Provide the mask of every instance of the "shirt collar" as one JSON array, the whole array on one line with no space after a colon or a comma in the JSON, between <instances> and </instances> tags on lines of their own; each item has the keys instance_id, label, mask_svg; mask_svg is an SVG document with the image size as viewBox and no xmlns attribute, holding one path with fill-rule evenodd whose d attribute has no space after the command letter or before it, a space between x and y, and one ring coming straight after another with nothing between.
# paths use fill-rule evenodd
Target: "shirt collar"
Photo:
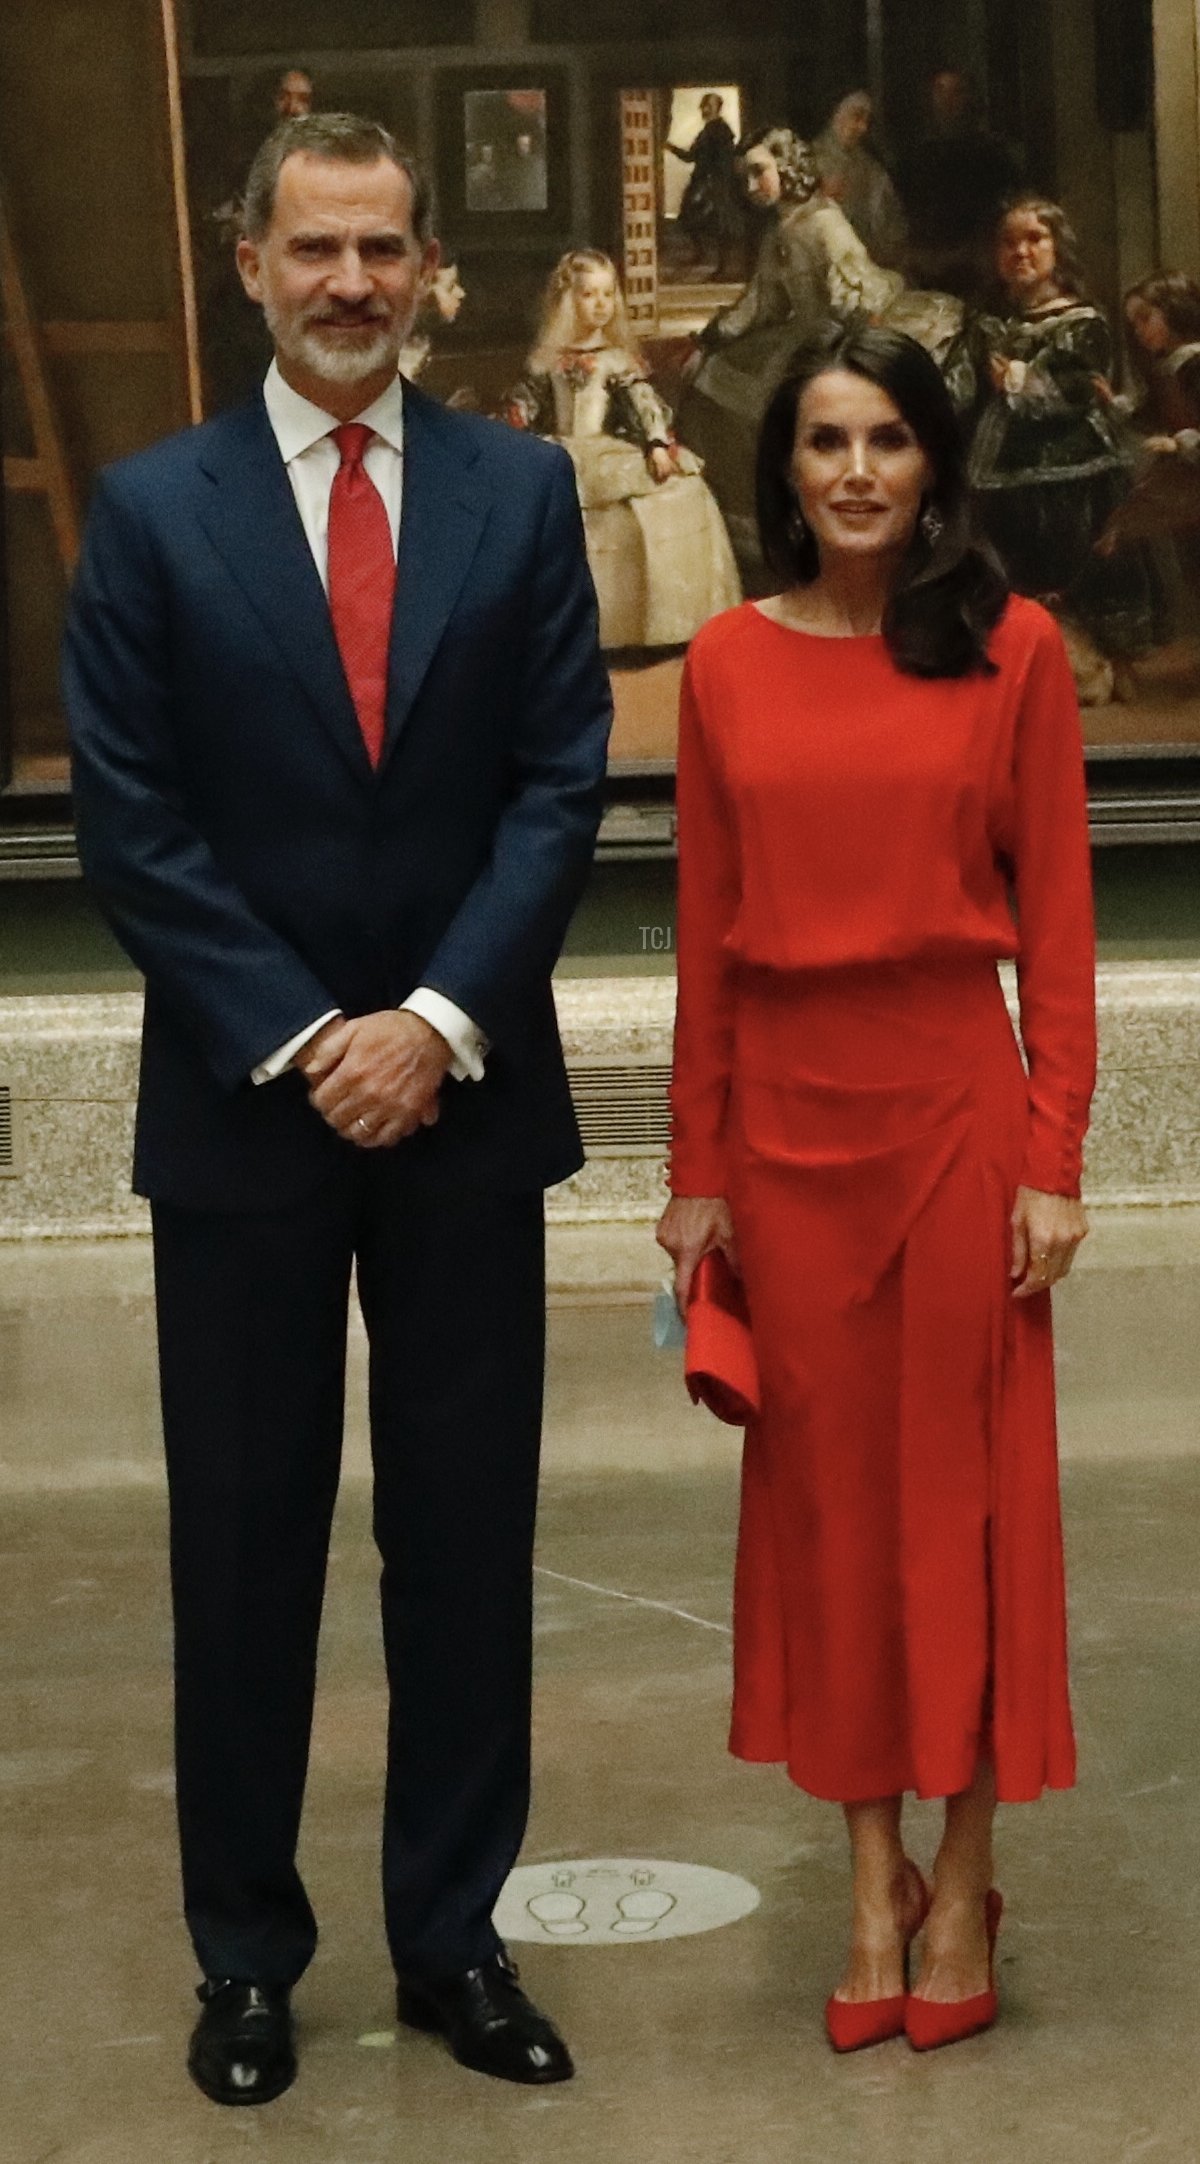
<instances>
[{"instance_id":1,"label":"shirt collar","mask_svg":"<svg viewBox=\"0 0 1200 2164\"><path fill-rule=\"evenodd\" d=\"M273 359L264 384L263 394L268 417L286 466L339 426L336 418L301 395L286 382ZM355 418L399 453L403 452L403 390L399 373L378 397Z\"/></svg>"}]
</instances>

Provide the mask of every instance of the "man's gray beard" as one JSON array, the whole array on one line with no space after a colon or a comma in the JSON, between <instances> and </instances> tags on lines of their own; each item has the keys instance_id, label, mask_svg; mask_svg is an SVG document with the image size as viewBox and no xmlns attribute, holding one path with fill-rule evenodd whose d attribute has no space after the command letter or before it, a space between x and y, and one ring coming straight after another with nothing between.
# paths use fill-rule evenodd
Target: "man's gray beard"
<instances>
[{"instance_id":1,"label":"man's gray beard","mask_svg":"<svg viewBox=\"0 0 1200 2164\"><path fill-rule=\"evenodd\" d=\"M394 321L380 323L377 334L368 345L340 346L327 343L316 329L304 326L285 325L278 310L264 298L264 318L278 350L317 377L340 387L351 386L388 368L398 368L403 333Z\"/></svg>"}]
</instances>

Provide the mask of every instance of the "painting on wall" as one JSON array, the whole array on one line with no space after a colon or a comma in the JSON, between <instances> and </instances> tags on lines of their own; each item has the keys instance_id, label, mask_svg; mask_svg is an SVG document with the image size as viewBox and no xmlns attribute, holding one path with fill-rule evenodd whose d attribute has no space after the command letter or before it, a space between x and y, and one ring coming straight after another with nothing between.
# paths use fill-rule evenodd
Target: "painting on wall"
<instances>
[{"instance_id":1,"label":"painting on wall","mask_svg":"<svg viewBox=\"0 0 1200 2164\"><path fill-rule=\"evenodd\" d=\"M355 110L382 122L427 168L447 268L414 327L402 364L435 397L559 437L574 463L619 713L613 756L620 772L669 781L684 644L712 611L769 589L754 529L753 450L764 405L798 346L826 324L864 313L920 338L944 370L960 417L978 519L1020 587L1054 608L1073 657L1089 754L1114 764L1194 758L1200 802L1200 219L1187 209L1195 143L1178 150L1155 134L1148 0L1056 0L1088 65L1064 72L1049 0L879 0L844 10L835 52L792 11L762 4L759 32L700 33L686 0L662 0L634 69L617 38L582 37L579 11L534 11L538 41L399 36L384 0L271 0L271 40L228 0L180 9L181 153L185 171L205 414L254 394L270 358L261 316L241 292L233 261L250 158L277 121L313 110ZM95 359L97 415L63 427L81 500L93 465L136 444L115 359ZM67 275L41 334L51 395L70 404L81 340L108 336L106 302L71 304ZM38 626L23 536L32 504L15 486L29 451L9 396L13 648ZM1096 26L1118 18L1140 65L1109 66ZM37 686L38 731L62 737L49 661ZM19 717L15 750L28 764L42 739ZM1186 0L1161 0L1160 15L1187 14Z\"/></svg>"},{"instance_id":2,"label":"painting on wall","mask_svg":"<svg viewBox=\"0 0 1200 2164\"><path fill-rule=\"evenodd\" d=\"M549 208L549 180L547 158L547 99L545 89L469 90L464 97L464 191L466 207L469 212L503 213L544 212Z\"/></svg>"}]
</instances>

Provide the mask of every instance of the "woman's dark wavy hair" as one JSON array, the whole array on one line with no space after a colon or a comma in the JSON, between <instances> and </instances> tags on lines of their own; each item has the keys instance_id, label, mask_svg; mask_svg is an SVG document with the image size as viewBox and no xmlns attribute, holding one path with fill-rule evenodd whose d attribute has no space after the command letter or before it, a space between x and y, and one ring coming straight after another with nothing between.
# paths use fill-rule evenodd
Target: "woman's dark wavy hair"
<instances>
[{"instance_id":1,"label":"woman's dark wavy hair","mask_svg":"<svg viewBox=\"0 0 1200 2164\"><path fill-rule=\"evenodd\" d=\"M997 557L972 531L962 438L950 396L936 363L921 345L901 332L864 324L839 327L799 352L766 408L758 440L756 490L759 532L765 563L787 584L810 584L820 569L817 540L800 518L791 475L798 413L803 394L820 375L837 370L859 375L887 394L911 428L931 465L933 478L921 507L942 523L931 540L919 519L883 619L883 633L898 669L921 678L950 678L995 671L988 652L989 637L1004 610L1011 589Z\"/></svg>"}]
</instances>

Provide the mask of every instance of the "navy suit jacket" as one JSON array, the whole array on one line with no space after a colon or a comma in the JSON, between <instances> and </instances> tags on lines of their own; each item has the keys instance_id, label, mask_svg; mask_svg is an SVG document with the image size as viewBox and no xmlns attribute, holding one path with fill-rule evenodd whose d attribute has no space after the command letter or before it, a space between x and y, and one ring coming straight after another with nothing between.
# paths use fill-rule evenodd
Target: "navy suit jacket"
<instances>
[{"instance_id":1,"label":"navy suit jacket","mask_svg":"<svg viewBox=\"0 0 1200 2164\"><path fill-rule=\"evenodd\" d=\"M331 1007L353 1016L397 1005L422 982L456 1002L492 1040L484 1082L444 1085L440 1123L399 1144L416 1174L509 1190L552 1184L582 1161L556 1025L550 975L588 871L600 812L610 700L571 464L558 447L441 405L406 385L404 488L384 758L371 770L333 635L330 612L262 398L112 467L99 480L69 612L64 671L83 871L147 985L134 1172L134 1187L148 1196L216 1210L273 1208L308 1193L350 1150L313 1111L298 1073L255 1088L253 1067Z\"/></svg>"}]
</instances>

